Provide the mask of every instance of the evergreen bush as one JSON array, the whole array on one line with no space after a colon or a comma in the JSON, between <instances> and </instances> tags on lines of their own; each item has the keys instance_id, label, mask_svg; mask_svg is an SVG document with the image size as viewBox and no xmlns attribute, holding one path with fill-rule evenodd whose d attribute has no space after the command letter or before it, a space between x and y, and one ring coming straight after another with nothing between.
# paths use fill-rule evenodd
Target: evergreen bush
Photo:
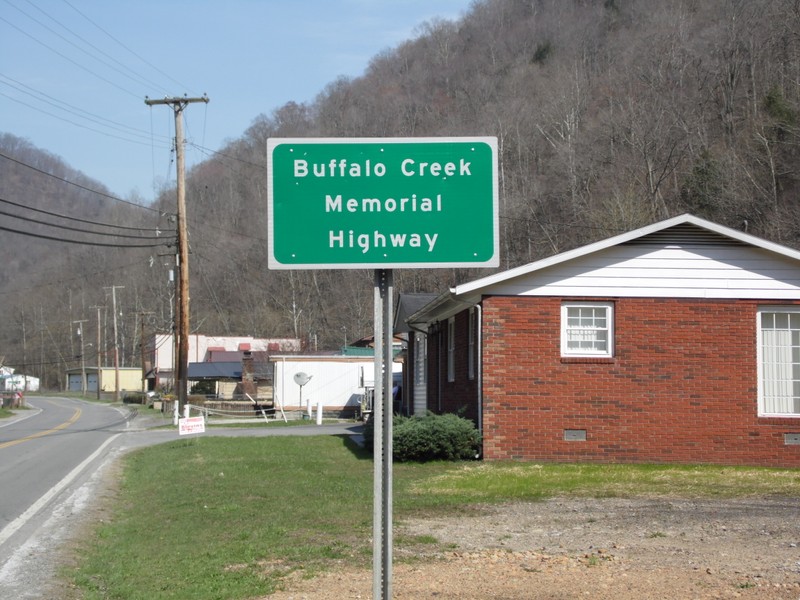
<instances>
[{"instance_id":1,"label":"evergreen bush","mask_svg":"<svg viewBox=\"0 0 800 600\"><path fill-rule=\"evenodd\" d=\"M145 405L147 399L145 394L141 392L134 392L126 392L123 397L123 404L140 404Z\"/></svg>"},{"instance_id":2,"label":"evergreen bush","mask_svg":"<svg viewBox=\"0 0 800 600\"><path fill-rule=\"evenodd\" d=\"M393 418L393 433L392 440L394 460L398 462L423 462L437 460L472 460L478 457L480 452L481 436L472 421L454 414L437 415L429 412L426 416L403 417L396 414ZM365 447L371 452L374 448L374 423L371 419L364 427Z\"/></svg>"}]
</instances>

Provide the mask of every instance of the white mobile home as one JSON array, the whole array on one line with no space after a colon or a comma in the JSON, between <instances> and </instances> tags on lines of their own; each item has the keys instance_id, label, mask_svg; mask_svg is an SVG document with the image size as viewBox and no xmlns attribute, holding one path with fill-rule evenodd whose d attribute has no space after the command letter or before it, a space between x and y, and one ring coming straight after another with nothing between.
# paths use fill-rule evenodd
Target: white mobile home
<instances>
[{"instance_id":1,"label":"white mobile home","mask_svg":"<svg viewBox=\"0 0 800 600\"><path fill-rule=\"evenodd\" d=\"M368 356L348 356L336 355L306 356L289 355L269 357L274 364L274 397L276 406L288 411L298 410L302 411L315 410L320 402L324 413L342 416L352 416L359 409L366 389L374 386L374 359ZM396 361L393 365L393 373L402 373L402 364ZM307 381L302 386L297 381Z\"/></svg>"},{"instance_id":2,"label":"white mobile home","mask_svg":"<svg viewBox=\"0 0 800 600\"><path fill-rule=\"evenodd\" d=\"M13 374L2 378L4 391L39 391L40 385L40 380L36 377L19 374Z\"/></svg>"}]
</instances>

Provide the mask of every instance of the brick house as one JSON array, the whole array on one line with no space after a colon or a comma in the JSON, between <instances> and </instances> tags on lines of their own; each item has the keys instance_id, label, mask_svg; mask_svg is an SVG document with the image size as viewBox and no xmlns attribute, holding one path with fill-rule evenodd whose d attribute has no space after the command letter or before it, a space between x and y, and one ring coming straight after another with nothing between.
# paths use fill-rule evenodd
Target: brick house
<instances>
[{"instance_id":1,"label":"brick house","mask_svg":"<svg viewBox=\"0 0 800 600\"><path fill-rule=\"evenodd\" d=\"M424 352L426 406L433 412L459 412L476 421L484 436L484 458L567 462L698 463L800 467L800 252L687 214L456 287L431 302L406 319L410 330L428 334L410 339L408 360L418 362Z\"/></svg>"}]
</instances>

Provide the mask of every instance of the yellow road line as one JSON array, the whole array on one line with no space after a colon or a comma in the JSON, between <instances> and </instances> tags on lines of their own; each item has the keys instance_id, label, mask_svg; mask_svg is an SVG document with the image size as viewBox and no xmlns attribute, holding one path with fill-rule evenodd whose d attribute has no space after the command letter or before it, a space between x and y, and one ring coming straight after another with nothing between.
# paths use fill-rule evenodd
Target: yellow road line
<instances>
[{"instance_id":1,"label":"yellow road line","mask_svg":"<svg viewBox=\"0 0 800 600\"><path fill-rule=\"evenodd\" d=\"M76 422L80 417L82 410L78 408L71 418L67 421L53 428L32 434L28 436L0 444L0 449L16 445L20 443L38 438L54 433L63 429Z\"/></svg>"}]
</instances>

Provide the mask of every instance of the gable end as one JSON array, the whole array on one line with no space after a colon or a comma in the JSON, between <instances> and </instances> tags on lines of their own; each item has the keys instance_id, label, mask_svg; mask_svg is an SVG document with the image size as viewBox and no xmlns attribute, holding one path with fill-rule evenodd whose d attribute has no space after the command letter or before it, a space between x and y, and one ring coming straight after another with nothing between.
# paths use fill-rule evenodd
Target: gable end
<instances>
[{"instance_id":1,"label":"gable end","mask_svg":"<svg viewBox=\"0 0 800 600\"><path fill-rule=\"evenodd\" d=\"M643 236L620 244L620 246L629 246L633 247L642 246L677 247L686 246L744 247L748 245L743 242L717 232L701 228L689 223L684 223Z\"/></svg>"}]
</instances>

